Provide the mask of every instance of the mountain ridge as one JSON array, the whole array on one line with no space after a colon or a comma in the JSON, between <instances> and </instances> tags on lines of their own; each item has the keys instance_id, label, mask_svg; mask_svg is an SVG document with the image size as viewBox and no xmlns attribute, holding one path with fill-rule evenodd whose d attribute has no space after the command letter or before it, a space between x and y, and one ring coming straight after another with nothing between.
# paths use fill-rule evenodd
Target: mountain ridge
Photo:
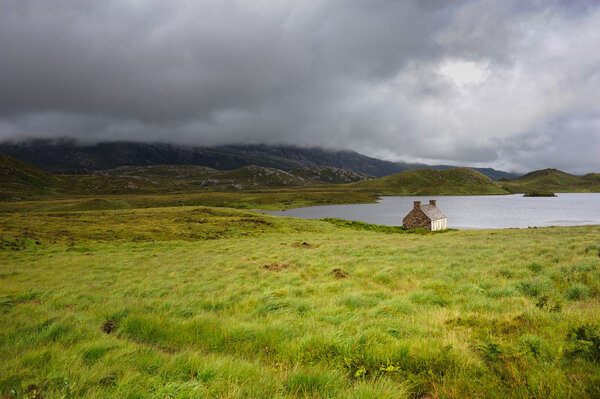
<instances>
[{"instance_id":1,"label":"mountain ridge","mask_svg":"<svg viewBox=\"0 0 600 399\"><path fill-rule=\"evenodd\" d=\"M38 139L16 142L7 141L0 143L0 153L4 153L48 172L63 172L79 174L89 174L93 171L117 168L121 166L180 165L192 165L203 166L221 170L231 170L246 166L253 165L278 169L289 172L301 168L330 167L347 170L360 174L382 177L392 175L407 170L431 167L438 169L456 168L449 165L429 165L387 161L363 155L353 151L337 151L314 147L302 147L278 145L225 145L210 147L191 146L162 143L116 142L102 142L94 144L82 144L68 138L59 139ZM517 177L517 174L497 170L490 168L472 168L494 179L505 177Z\"/></svg>"},{"instance_id":2,"label":"mountain ridge","mask_svg":"<svg viewBox=\"0 0 600 399\"><path fill-rule=\"evenodd\" d=\"M54 196L152 194L173 194L231 192L254 192L273 189L307 189L314 186L316 190L347 190L355 195L359 193L370 195L473 195L547 191L562 192L600 192L600 173L590 173L584 176L576 176L554 169L549 169L534 171L516 179L503 179L497 182L470 168L435 169L429 168L409 170L396 174L379 178L331 167L301 168L288 171L261 166L249 165L232 170L220 170L194 165L171 165L125 166L84 175L50 174L7 155L0 154L0 201L16 201Z\"/></svg>"}]
</instances>

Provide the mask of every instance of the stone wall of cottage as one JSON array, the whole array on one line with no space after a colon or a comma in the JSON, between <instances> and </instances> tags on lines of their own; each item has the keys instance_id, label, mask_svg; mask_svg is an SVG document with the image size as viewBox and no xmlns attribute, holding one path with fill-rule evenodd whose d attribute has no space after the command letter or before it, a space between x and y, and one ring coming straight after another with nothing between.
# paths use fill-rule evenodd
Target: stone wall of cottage
<instances>
[{"instance_id":1,"label":"stone wall of cottage","mask_svg":"<svg viewBox=\"0 0 600 399\"><path fill-rule=\"evenodd\" d=\"M409 229L416 228L425 228L431 231L431 222L429 218L421 211L417 209L413 209L406 216L403 220L403 224L405 228Z\"/></svg>"}]
</instances>

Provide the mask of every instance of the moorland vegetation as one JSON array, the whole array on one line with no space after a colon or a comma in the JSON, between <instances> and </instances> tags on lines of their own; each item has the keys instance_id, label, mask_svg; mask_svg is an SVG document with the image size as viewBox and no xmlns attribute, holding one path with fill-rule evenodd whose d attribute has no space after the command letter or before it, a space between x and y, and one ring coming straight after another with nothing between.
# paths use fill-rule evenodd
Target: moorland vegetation
<instances>
[{"instance_id":1,"label":"moorland vegetation","mask_svg":"<svg viewBox=\"0 0 600 399\"><path fill-rule=\"evenodd\" d=\"M188 206L139 209L13 213L1 213L0 234L1 281L0 314L0 393L18 397L80 397L99 398L148 397L301 398L496 397L598 397L600 393L600 301L600 230L599 226L445 232L437 234L412 234L357 225L277 217L227 208Z\"/></svg>"},{"instance_id":2,"label":"moorland vegetation","mask_svg":"<svg viewBox=\"0 0 600 399\"><path fill-rule=\"evenodd\" d=\"M384 193L408 194L507 193L519 185L537 186L546 177L530 176L517 181L494 182L469 169L412 171L386 178L341 185L321 183L300 188L257 184L253 190L193 185L200 173L213 176L218 172L193 168L159 167L104 172L93 175L51 175L2 158L0 221L0 394L7 398L177 398L200 397L241 398L447 398L484 397L595 398L600 396L600 226L430 232L338 220L304 220L266 215L248 209L280 209L317 204L371 202ZM594 174L581 181L562 181L562 188L580 184L582 190L594 191ZM258 176L253 168L244 169L256 183L283 175ZM235 177L235 171L229 175L236 185L249 176Z\"/></svg>"}]
</instances>

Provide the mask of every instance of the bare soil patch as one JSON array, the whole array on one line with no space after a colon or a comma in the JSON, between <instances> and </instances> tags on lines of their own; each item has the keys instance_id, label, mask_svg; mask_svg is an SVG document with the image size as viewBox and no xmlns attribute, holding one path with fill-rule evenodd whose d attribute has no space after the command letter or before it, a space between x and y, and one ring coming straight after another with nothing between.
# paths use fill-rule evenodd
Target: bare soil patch
<instances>
[{"instance_id":1,"label":"bare soil patch","mask_svg":"<svg viewBox=\"0 0 600 399\"><path fill-rule=\"evenodd\" d=\"M274 272L279 272L279 271L293 267L293 264L273 262L275 263L270 264L266 264L261 268Z\"/></svg>"},{"instance_id":2,"label":"bare soil patch","mask_svg":"<svg viewBox=\"0 0 600 399\"><path fill-rule=\"evenodd\" d=\"M107 320L102 324L101 329L107 334L109 334L117 330L118 324L116 320Z\"/></svg>"},{"instance_id":3,"label":"bare soil patch","mask_svg":"<svg viewBox=\"0 0 600 399\"><path fill-rule=\"evenodd\" d=\"M332 273L336 279L340 279L347 278L348 276L348 272L342 269L336 268L332 270Z\"/></svg>"},{"instance_id":4,"label":"bare soil patch","mask_svg":"<svg viewBox=\"0 0 600 399\"><path fill-rule=\"evenodd\" d=\"M37 298L29 298L31 299L26 299L20 300L15 303L19 304L35 304L40 305L43 303Z\"/></svg>"}]
</instances>

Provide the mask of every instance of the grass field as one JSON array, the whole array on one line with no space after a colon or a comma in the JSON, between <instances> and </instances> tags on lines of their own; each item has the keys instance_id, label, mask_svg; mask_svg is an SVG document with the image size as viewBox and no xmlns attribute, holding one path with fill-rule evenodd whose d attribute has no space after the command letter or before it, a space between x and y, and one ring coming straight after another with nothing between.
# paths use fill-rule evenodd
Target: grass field
<instances>
[{"instance_id":1,"label":"grass field","mask_svg":"<svg viewBox=\"0 0 600 399\"><path fill-rule=\"evenodd\" d=\"M32 201L0 202L0 212L59 212L150 208L191 206L195 205L244 209L279 210L308 206L340 204L369 203L378 201L378 195L374 192L355 188L325 186L316 188L296 189L278 189L238 192L212 191L192 193L170 194L149 194L77 196L70 196L64 195L50 199Z\"/></svg>"},{"instance_id":2,"label":"grass field","mask_svg":"<svg viewBox=\"0 0 600 399\"><path fill-rule=\"evenodd\" d=\"M0 394L8 398L186 398L190 397L239 398L458 398L471 397L600 398L600 226L446 232L441 234L408 234L367 230L369 226L274 217L242 210L194 206L130 209L134 204L111 210L109 205L67 201L58 207L58 202L3 204L0 224Z\"/></svg>"}]
</instances>

